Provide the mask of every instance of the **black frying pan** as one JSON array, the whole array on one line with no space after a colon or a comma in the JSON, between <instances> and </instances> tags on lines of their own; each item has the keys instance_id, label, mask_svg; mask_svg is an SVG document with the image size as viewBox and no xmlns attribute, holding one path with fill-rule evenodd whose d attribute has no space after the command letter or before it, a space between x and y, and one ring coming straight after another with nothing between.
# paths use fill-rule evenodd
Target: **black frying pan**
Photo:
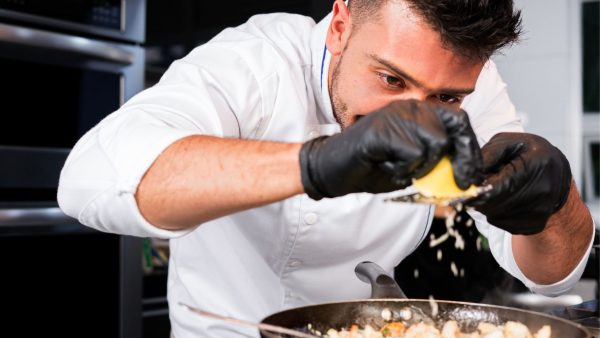
<instances>
[{"instance_id":1,"label":"black frying pan","mask_svg":"<svg viewBox=\"0 0 600 338\"><path fill-rule=\"evenodd\" d=\"M324 333L331 328L337 329L348 328L353 324L357 324L362 327L368 324L376 328L382 327L385 322L381 316L383 309L389 309L392 313L392 320L399 320L408 308L412 316L408 323L424 320L442 323L448 320L456 320L463 331L470 332L475 330L478 324L483 321L499 325L511 320L523 323L534 333L544 325L550 325L552 329L552 338L592 338L591 334L582 326L573 322L545 314L507 307L448 301L436 301L438 308L438 314L435 318L431 318L432 308L429 300L407 299L393 278L386 274L383 269L374 263L364 262L357 265L355 272L362 281L370 283L372 287L372 299L320 304L296 308L276 313L263 319L262 323L272 324L307 332L307 327L310 323L314 329ZM280 335L261 331L261 337L266 338L284 337Z\"/></svg>"}]
</instances>

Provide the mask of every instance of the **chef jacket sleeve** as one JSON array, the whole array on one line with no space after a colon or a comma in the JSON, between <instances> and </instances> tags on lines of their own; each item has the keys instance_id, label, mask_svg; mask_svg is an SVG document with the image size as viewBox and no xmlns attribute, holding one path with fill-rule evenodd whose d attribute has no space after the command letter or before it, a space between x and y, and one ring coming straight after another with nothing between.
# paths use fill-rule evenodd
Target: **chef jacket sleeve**
<instances>
[{"instance_id":1,"label":"chef jacket sleeve","mask_svg":"<svg viewBox=\"0 0 600 338\"><path fill-rule=\"evenodd\" d=\"M476 90L464 100L462 107L469 115L473 127L481 146L488 142L495 134L502 132L524 132L515 109L508 95L506 85L501 78L494 63L490 60L484 67L476 85ZM592 237L587 252L573 271L562 280L550 285L543 285L537 284L526 277L519 268L514 257L512 247L512 235L507 232L488 223L485 215L475 211L469 211L474 220L478 229L488 240L491 252L500 266L524 283L532 291L549 296L556 296L569 290L579 279L583 273L592 244L593 236Z\"/></svg>"},{"instance_id":2,"label":"chef jacket sleeve","mask_svg":"<svg viewBox=\"0 0 600 338\"><path fill-rule=\"evenodd\" d=\"M576 282L580 279L584 271L592 247L594 235L592 235L586 252L576 267L572 270L570 274L560 281L552 284L544 285L535 283L525 276L518 266L515 260L512 249L512 235L505 231L489 224L484 215L478 212L473 211L469 212L475 221L478 229L488 240L491 252L499 265L518 279L527 287L534 292L548 296L557 296L566 292L573 287ZM541 264L552 264L549 262L541 262Z\"/></svg>"},{"instance_id":3,"label":"chef jacket sleeve","mask_svg":"<svg viewBox=\"0 0 600 338\"><path fill-rule=\"evenodd\" d=\"M267 73L257 74L261 65L250 64L260 58L247 58L237 53L237 49L265 54L265 61L269 58L264 43L233 29L228 29L214 42L197 48L184 58L173 63L158 84L136 95L117 111L108 116L79 140L70 154L61 173L58 194L58 202L63 211L86 225L101 231L136 236L170 238L181 236L191 231L169 231L157 228L142 217L134 197L139 182L154 160L171 144L189 135L212 135L221 137L252 138L260 134L268 119L270 93L277 92L273 88L275 76Z\"/></svg>"}]
</instances>

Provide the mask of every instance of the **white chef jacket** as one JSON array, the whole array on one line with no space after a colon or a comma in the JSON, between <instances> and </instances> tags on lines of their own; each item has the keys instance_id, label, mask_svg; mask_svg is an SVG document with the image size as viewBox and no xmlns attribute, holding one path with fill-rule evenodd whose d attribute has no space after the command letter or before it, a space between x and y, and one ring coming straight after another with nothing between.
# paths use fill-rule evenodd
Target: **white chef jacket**
<instances>
[{"instance_id":1,"label":"white chef jacket","mask_svg":"<svg viewBox=\"0 0 600 338\"><path fill-rule=\"evenodd\" d=\"M330 55L325 48L326 31L331 15L316 25L309 17L287 14L256 15L239 27L226 29L208 43L198 47L182 59L174 62L157 85L140 93L82 137L69 156L61 175L58 200L62 209L86 225L102 231L138 236L170 238L171 252L168 283L168 294L173 335L178 338L256 336L258 332L198 318L177 305L180 301L221 314L256 321L279 310L313 303L370 297L370 287L357 279L353 272L356 264L366 260L375 261L391 274L395 266L415 249L427 235L433 216L433 206L383 202L387 195L357 194L318 201L300 195L272 204L223 217L186 231L169 231L160 229L147 222L139 212L134 197L140 179L159 154L172 143L188 135L211 135L231 138L302 142L315 136L340 132L333 115L327 83ZM500 131L521 131L521 125L494 64L489 61L478 79L475 92L464 100L463 108L468 112L478 140L482 145ZM534 290L547 294L558 294L572 286L581 275L586 259L564 280L549 286L536 285L521 273L513 258L510 234L487 224L484 215L474 213L477 227L489 240L491 250L499 264Z\"/></svg>"}]
</instances>

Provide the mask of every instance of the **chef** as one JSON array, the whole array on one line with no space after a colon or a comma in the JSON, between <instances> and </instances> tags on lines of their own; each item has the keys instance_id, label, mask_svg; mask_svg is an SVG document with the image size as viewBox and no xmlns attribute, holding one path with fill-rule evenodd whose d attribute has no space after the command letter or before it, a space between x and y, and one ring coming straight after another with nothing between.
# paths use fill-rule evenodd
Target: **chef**
<instances>
[{"instance_id":1,"label":"chef","mask_svg":"<svg viewBox=\"0 0 600 338\"><path fill-rule=\"evenodd\" d=\"M173 337L255 337L258 332L195 317L177 304L182 302L225 315L256 321L273 312L306 304L368 297L370 288L353 276L356 263L372 260L389 272L427 237L434 206L384 202L385 198L427 173L443 156L451 156L456 183L462 188L485 182L495 188L474 201L471 213L500 265L536 292L555 296L572 287L582 273L591 246L594 229L591 218L574 185L568 162L560 151L541 137L525 134L490 55L518 39L521 18L510 0L487 1L479 0L352 0L349 4L336 0L331 13L317 25L308 17L281 13L255 16L239 27L229 28L171 65L157 85L141 92L83 136L72 151L62 171L58 195L60 208L86 225L104 232L170 239L171 251L168 282L168 294Z\"/></svg>"}]
</instances>

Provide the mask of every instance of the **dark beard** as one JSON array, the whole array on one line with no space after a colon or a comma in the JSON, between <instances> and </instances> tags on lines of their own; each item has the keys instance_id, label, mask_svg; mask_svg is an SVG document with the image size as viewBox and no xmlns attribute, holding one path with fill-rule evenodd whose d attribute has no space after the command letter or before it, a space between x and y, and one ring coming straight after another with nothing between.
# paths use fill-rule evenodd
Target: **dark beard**
<instances>
[{"instance_id":1,"label":"dark beard","mask_svg":"<svg viewBox=\"0 0 600 338\"><path fill-rule=\"evenodd\" d=\"M345 102L338 96L339 89L337 85L340 83L338 81L340 74L343 57L343 55L341 55L339 60L335 65L333 70L331 82L329 86L329 90L333 113L337 123L340 124L342 130L350 126L351 122L349 118L348 119L349 114L347 112L348 108Z\"/></svg>"}]
</instances>

